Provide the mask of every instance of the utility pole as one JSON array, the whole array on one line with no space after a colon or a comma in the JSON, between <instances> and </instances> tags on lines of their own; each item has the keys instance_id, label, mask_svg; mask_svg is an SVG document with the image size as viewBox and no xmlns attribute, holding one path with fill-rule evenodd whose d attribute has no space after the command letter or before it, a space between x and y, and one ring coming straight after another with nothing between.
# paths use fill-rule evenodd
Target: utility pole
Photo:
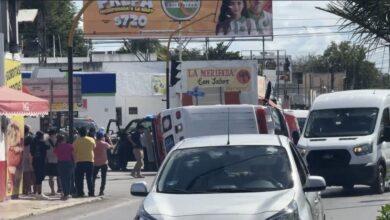
<instances>
[{"instance_id":1,"label":"utility pole","mask_svg":"<svg viewBox=\"0 0 390 220\"><path fill-rule=\"evenodd\" d=\"M277 50L277 63L276 70L277 82L276 86L277 90L276 97L278 102L279 96L279 50Z\"/></svg>"},{"instance_id":2,"label":"utility pole","mask_svg":"<svg viewBox=\"0 0 390 220\"><path fill-rule=\"evenodd\" d=\"M4 34L0 32L0 86L3 86L5 83L4 62Z\"/></svg>"}]
</instances>

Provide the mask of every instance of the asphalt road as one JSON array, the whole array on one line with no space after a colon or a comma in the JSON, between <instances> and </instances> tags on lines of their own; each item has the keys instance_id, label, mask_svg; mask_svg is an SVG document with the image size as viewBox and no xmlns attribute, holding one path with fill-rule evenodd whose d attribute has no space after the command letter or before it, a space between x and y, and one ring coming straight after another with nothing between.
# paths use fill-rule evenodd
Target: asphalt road
<instances>
[{"instance_id":1,"label":"asphalt road","mask_svg":"<svg viewBox=\"0 0 390 220\"><path fill-rule=\"evenodd\" d=\"M130 184L141 180L140 179L133 179L128 173L122 172L109 172L106 193L102 201L57 211L38 216L26 218L32 220L52 219L61 218L61 220L69 219L84 220L107 220L105 219L126 220L133 219L143 198L141 197L134 197L130 195ZM327 219L332 220L375 220L380 206L390 202L390 193L386 193L382 195L372 195L369 188L361 186L348 193L344 192L341 188L332 187L323 192L323 201ZM140 181L145 181L150 185L154 178L152 173Z\"/></svg>"}]
</instances>

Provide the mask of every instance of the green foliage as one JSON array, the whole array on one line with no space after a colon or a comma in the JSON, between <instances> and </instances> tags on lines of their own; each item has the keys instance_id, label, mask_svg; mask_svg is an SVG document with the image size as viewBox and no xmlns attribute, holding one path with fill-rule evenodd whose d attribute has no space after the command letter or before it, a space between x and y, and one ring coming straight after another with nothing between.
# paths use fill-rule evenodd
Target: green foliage
<instances>
[{"instance_id":1,"label":"green foliage","mask_svg":"<svg viewBox=\"0 0 390 220\"><path fill-rule=\"evenodd\" d=\"M53 47L53 37L54 35L57 56L60 56L60 47L63 56L67 56L67 40L68 32L71 26L72 20L76 13L76 9L71 0L52 1L40 0L21 0L21 9L38 9L38 15L34 23L22 23L19 30L23 44L23 52L26 57L36 56L40 53L44 56L51 56L54 54ZM85 43L83 36L83 32L81 29L77 29L74 38L74 52L75 56L86 56L87 52L87 46Z\"/></svg>"},{"instance_id":2,"label":"green foliage","mask_svg":"<svg viewBox=\"0 0 390 220\"><path fill-rule=\"evenodd\" d=\"M367 49L360 45L352 44L349 42L342 42L339 44L332 42L324 52L323 55L316 56L310 55L297 60L294 66L296 71L320 73L345 72L346 76L347 89L360 89L384 87L381 83L381 74L372 62L366 60Z\"/></svg>"},{"instance_id":3,"label":"green foliage","mask_svg":"<svg viewBox=\"0 0 390 220\"><path fill-rule=\"evenodd\" d=\"M390 43L390 0L377 0L373 1L363 0L340 0L336 1L332 1L326 8L319 8L319 9L336 15L342 18L343 21L341 30L353 30L353 35L362 45L367 43L372 47L376 47L380 43L386 42Z\"/></svg>"},{"instance_id":4,"label":"green foliage","mask_svg":"<svg viewBox=\"0 0 390 220\"><path fill-rule=\"evenodd\" d=\"M232 52L228 51L229 47L228 45L224 45L222 41L221 43L218 43L215 48L211 47L208 50L208 59L211 60L235 60L242 59L242 58L239 53L240 52Z\"/></svg>"},{"instance_id":5,"label":"green foliage","mask_svg":"<svg viewBox=\"0 0 390 220\"><path fill-rule=\"evenodd\" d=\"M379 216L375 219L380 220L390 220L390 205L388 204L383 206L382 206L380 211L378 212L380 212L380 216Z\"/></svg>"}]
</instances>

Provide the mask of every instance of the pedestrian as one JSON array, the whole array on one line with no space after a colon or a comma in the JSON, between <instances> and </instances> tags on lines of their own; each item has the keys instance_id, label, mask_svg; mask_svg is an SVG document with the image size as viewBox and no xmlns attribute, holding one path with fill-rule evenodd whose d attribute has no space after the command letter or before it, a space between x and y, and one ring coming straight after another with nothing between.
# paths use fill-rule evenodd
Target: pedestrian
<instances>
[{"instance_id":1,"label":"pedestrian","mask_svg":"<svg viewBox=\"0 0 390 220\"><path fill-rule=\"evenodd\" d=\"M106 182L107 171L108 169L107 162L108 164L107 150L111 149L112 145L108 143L104 140L105 136L103 132L98 132L96 135L96 147L94 151L94 157L95 155L94 162L94 166L93 183L95 188L95 184L98 172L101 171L101 182L99 196L103 196Z\"/></svg>"},{"instance_id":2,"label":"pedestrian","mask_svg":"<svg viewBox=\"0 0 390 220\"><path fill-rule=\"evenodd\" d=\"M33 159L33 166L35 178L34 193L39 198L43 199L47 199L47 197L43 194L42 193L42 183L44 179L45 175L45 162L47 150L51 147L47 145L47 144L44 139L44 133L40 131L37 131L33 143L31 147L31 152Z\"/></svg>"},{"instance_id":3,"label":"pedestrian","mask_svg":"<svg viewBox=\"0 0 390 220\"><path fill-rule=\"evenodd\" d=\"M93 181L93 170L94 154L94 150L96 145L94 139L90 137L87 137L87 129L83 126L79 131L79 136L74 143L74 157L76 164L75 175L76 189L77 193L77 197L84 197L83 183L84 185L84 174L86 178L88 189L88 195L92 197L94 196Z\"/></svg>"},{"instance_id":4,"label":"pedestrian","mask_svg":"<svg viewBox=\"0 0 390 220\"><path fill-rule=\"evenodd\" d=\"M46 168L46 176L49 176L49 184L51 191L50 195L54 196L56 194L55 187L55 183L54 178L56 178L57 188L57 192L60 193L62 192L61 186L60 182L58 178L58 170L57 165L58 161L57 157L54 153L54 150L56 146L57 142L57 133L54 129L50 129L48 133L49 134L48 145L51 147L47 150L46 163L47 161Z\"/></svg>"},{"instance_id":5,"label":"pedestrian","mask_svg":"<svg viewBox=\"0 0 390 220\"><path fill-rule=\"evenodd\" d=\"M61 184L63 190L63 194L61 198L61 200L66 200L68 199L73 187L73 176L74 168L73 153L74 149L72 144L70 144L66 143L65 138L63 135L58 135L57 138L57 145L55 149L54 148L54 152L58 159L58 164L57 166Z\"/></svg>"},{"instance_id":6,"label":"pedestrian","mask_svg":"<svg viewBox=\"0 0 390 220\"><path fill-rule=\"evenodd\" d=\"M33 193L31 188L34 186L34 173L32 163L31 146L33 143L33 136L28 125L25 125L24 130L25 137L24 140L23 161L23 194L26 195Z\"/></svg>"},{"instance_id":7,"label":"pedestrian","mask_svg":"<svg viewBox=\"0 0 390 220\"><path fill-rule=\"evenodd\" d=\"M135 131L132 132L129 137L129 141L131 142L133 149L133 153L136 160L136 164L135 164L131 174L134 178L143 178L145 177L141 175L141 170L143 166L144 162L143 163L144 155L143 148L141 142L141 136L144 132L145 128L141 125L138 125Z\"/></svg>"},{"instance_id":8,"label":"pedestrian","mask_svg":"<svg viewBox=\"0 0 390 220\"><path fill-rule=\"evenodd\" d=\"M96 128L94 127L90 127L88 132L88 136L94 139L96 139Z\"/></svg>"}]
</instances>

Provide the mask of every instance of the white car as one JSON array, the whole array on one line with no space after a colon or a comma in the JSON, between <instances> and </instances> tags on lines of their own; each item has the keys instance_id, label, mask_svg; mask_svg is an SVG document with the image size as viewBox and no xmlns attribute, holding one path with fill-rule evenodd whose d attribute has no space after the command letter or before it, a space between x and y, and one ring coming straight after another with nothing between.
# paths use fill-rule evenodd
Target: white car
<instances>
[{"instance_id":1,"label":"white car","mask_svg":"<svg viewBox=\"0 0 390 220\"><path fill-rule=\"evenodd\" d=\"M320 195L320 191L325 189L326 185L324 178L309 175L303 161L293 145L287 137L274 135L254 135L209 136L185 139L177 144L169 154L158 173L149 193L145 182L136 183L131 186L131 194L137 196L146 196L135 218L144 220L161 219L167 220L176 219L193 220L197 219L228 220L232 219L249 220L253 219L281 220L285 219L298 220L325 219Z\"/></svg>"}]
</instances>

